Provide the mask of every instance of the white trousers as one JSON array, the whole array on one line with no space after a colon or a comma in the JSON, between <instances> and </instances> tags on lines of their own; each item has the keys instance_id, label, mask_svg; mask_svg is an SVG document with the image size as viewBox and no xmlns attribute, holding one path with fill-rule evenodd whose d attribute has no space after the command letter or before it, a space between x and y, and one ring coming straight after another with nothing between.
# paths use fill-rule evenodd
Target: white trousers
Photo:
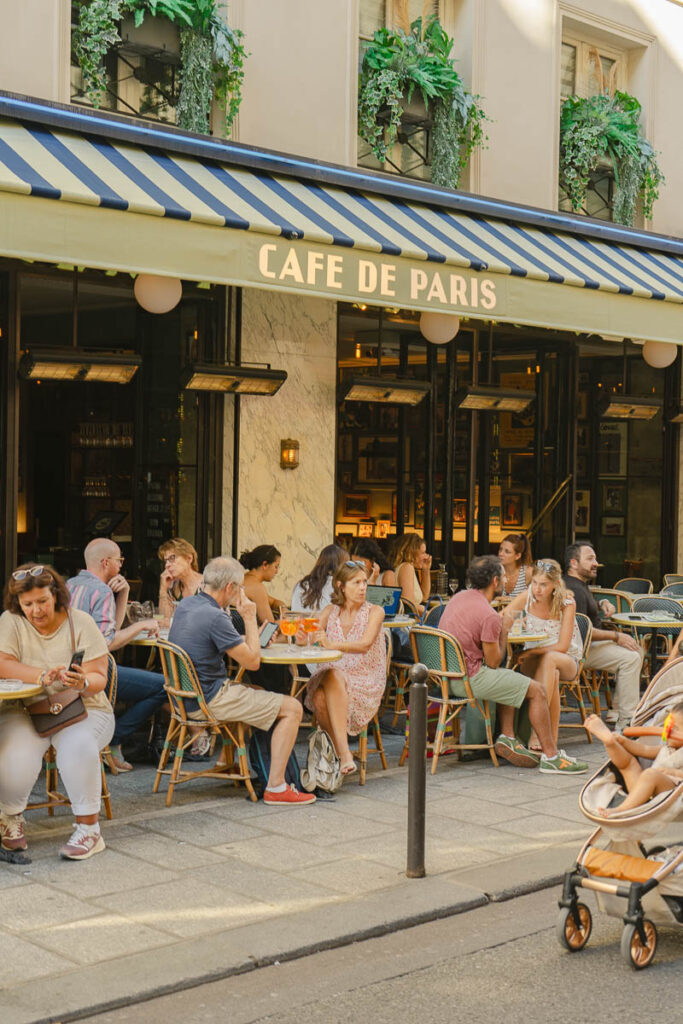
<instances>
[{"instance_id":1,"label":"white trousers","mask_svg":"<svg viewBox=\"0 0 683 1024\"><path fill-rule=\"evenodd\" d=\"M615 675L615 702L618 715L617 728L622 729L629 724L639 700L640 688L640 680L643 658L643 653L641 649L634 651L620 646L610 641L591 642L584 668L598 671L607 670Z\"/></svg>"},{"instance_id":2,"label":"white trousers","mask_svg":"<svg viewBox=\"0 0 683 1024\"><path fill-rule=\"evenodd\" d=\"M70 726L51 737L42 738L37 734L28 714L22 710L0 713L0 810L8 814L17 814L24 811L34 784L40 773L44 754L52 743L56 751L56 763L75 815L91 815L99 812L101 800L101 773L99 752L109 743L113 735L115 720L113 714L97 710L89 710L87 718Z\"/></svg>"}]
</instances>

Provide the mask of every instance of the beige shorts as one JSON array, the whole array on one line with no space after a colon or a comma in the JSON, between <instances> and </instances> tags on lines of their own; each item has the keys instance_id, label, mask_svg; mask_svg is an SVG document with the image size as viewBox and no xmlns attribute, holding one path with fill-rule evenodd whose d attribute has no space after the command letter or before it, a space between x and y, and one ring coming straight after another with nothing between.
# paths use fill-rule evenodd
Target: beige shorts
<instances>
[{"instance_id":1,"label":"beige shorts","mask_svg":"<svg viewBox=\"0 0 683 1024\"><path fill-rule=\"evenodd\" d=\"M241 722L267 731L275 721L281 710L283 695L250 687L239 683L226 682L208 703L208 708L217 720L223 722ZM203 717L202 712L198 710L189 714L190 718L199 719Z\"/></svg>"}]
</instances>

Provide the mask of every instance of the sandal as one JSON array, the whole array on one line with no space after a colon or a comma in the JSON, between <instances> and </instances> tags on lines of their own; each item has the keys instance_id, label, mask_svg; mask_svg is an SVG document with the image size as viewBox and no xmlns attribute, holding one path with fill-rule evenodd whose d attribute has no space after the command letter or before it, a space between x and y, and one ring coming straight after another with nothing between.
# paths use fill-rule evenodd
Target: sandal
<instances>
[{"instance_id":1,"label":"sandal","mask_svg":"<svg viewBox=\"0 0 683 1024\"><path fill-rule=\"evenodd\" d=\"M122 757L120 758L112 754L106 759L110 767L114 769L116 773L125 773L133 770L133 765Z\"/></svg>"},{"instance_id":2,"label":"sandal","mask_svg":"<svg viewBox=\"0 0 683 1024\"><path fill-rule=\"evenodd\" d=\"M347 776L357 772L358 768L354 760L346 763L341 766L341 772L342 776Z\"/></svg>"}]
</instances>

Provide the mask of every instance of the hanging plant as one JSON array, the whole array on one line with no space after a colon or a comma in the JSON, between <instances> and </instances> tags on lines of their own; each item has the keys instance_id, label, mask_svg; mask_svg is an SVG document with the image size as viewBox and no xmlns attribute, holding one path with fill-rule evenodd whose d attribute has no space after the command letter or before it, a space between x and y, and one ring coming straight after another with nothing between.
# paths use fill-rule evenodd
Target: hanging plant
<instances>
[{"instance_id":1,"label":"hanging plant","mask_svg":"<svg viewBox=\"0 0 683 1024\"><path fill-rule=\"evenodd\" d=\"M74 33L74 51L82 72L85 90L95 106L99 106L107 85L104 61L109 49L120 44L119 23L126 13L132 13L136 28L143 23L145 16L165 18L178 25L180 32L181 56L181 81L177 112L177 125L187 130L208 134L211 103L214 98L224 108L226 132L230 129L240 105L246 53L242 43L243 32L230 28L218 12L216 0L80 0L78 25Z\"/></svg>"},{"instance_id":2,"label":"hanging plant","mask_svg":"<svg viewBox=\"0 0 683 1024\"><path fill-rule=\"evenodd\" d=\"M634 224L638 199L642 204L643 217L650 218L664 178L658 164L656 151L643 135L640 122L641 106L636 98L624 92L616 91L612 97L605 92L587 98L569 97L562 106L560 122L560 181L575 211L580 211L585 204L590 175L606 157L611 163L616 185L612 211L614 221L630 226Z\"/></svg>"},{"instance_id":3,"label":"hanging plant","mask_svg":"<svg viewBox=\"0 0 683 1024\"><path fill-rule=\"evenodd\" d=\"M358 126L359 134L368 143L377 159L384 163L389 149L396 141L400 128L403 105L410 102L416 88L433 116L432 149L432 180L434 184L456 188L472 150L486 142L483 126L486 116L476 97L467 91L450 55L454 41L446 33L435 15L427 19L418 18L411 23L408 30L384 28L376 32L364 55L359 85Z\"/></svg>"}]
</instances>

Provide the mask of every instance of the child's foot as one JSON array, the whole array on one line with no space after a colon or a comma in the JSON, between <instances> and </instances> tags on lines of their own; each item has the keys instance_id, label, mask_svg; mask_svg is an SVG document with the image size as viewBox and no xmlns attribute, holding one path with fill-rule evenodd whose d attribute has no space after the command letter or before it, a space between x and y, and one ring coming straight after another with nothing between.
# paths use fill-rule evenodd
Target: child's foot
<instances>
[{"instance_id":1,"label":"child's foot","mask_svg":"<svg viewBox=\"0 0 683 1024\"><path fill-rule=\"evenodd\" d=\"M591 714L586 717L584 724L585 728L593 735L606 744L613 741L614 735L607 725L603 722L601 718L595 714Z\"/></svg>"}]
</instances>

